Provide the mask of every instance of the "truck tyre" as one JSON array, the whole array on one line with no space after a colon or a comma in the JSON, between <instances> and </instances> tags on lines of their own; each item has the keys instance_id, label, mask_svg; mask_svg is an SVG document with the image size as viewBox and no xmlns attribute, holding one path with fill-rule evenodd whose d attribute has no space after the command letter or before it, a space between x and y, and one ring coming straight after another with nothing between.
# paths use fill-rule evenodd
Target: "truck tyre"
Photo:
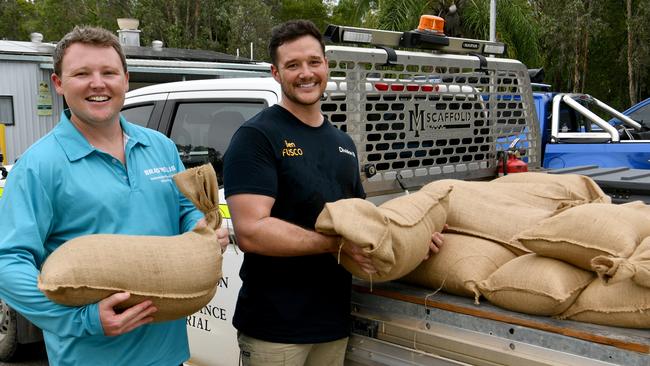
<instances>
[{"instance_id":1,"label":"truck tyre","mask_svg":"<svg viewBox=\"0 0 650 366\"><path fill-rule=\"evenodd\" d=\"M16 312L10 308L4 301L0 299L0 361L11 361L16 352L18 344L17 323Z\"/></svg>"}]
</instances>

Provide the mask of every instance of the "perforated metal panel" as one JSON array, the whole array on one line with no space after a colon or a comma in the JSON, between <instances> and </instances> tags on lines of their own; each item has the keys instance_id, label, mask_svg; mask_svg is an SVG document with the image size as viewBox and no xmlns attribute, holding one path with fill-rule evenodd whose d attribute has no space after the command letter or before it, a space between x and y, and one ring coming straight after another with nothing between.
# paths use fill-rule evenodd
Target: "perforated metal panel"
<instances>
[{"instance_id":1,"label":"perforated metal panel","mask_svg":"<svg viewBox=\"0 0 650 366\"><path fill-rule=\"evenodd\" d=\"M334 125L351 135L357 146L366 192L371 195L400 190L399 180L405 188L418 187L433 180L446 178L465 179L479 179L496 176L496 151L505 149L516 136L522 139L518 147L525 148L528 163L533 167L538 167L540 158L537 121L526 66L515 60L488 58L486 67L480 69L479 57L398 51L395 65L386 65L387 55L385 50L352 47L328 46L326 51L330 68L330 81L321 109ZM368 174L374 169L376 175Z\"/></svg>"}]
</instances>

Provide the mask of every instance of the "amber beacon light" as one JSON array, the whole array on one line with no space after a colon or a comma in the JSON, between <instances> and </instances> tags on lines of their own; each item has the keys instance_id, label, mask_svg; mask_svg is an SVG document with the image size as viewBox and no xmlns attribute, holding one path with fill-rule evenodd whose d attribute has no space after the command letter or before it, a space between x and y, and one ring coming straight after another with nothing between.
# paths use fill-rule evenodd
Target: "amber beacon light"
<instances>
[{"instance_id":1,"label":"amber beacon light","mask_svg":"<svg viewBox=\"0 0 650 366\"><path fill-rule=\"evenodd\" d=\"M417 29L420 31L428 31L436 33L440 35L444 35L444 24L445 22L443 18L437 16L431 15L422 15L420 18L419 24Z\"/></svg>"}]
</instances>

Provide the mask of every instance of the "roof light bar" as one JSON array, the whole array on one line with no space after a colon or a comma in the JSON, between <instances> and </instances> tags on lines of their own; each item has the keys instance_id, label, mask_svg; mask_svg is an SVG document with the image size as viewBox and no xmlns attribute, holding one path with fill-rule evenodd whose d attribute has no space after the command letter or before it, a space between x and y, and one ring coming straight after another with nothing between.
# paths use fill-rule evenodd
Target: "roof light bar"
<instances>
[{"instance_id":1,"label":"roof light bar","mask_svg":"<svg viewBox=\"0 0 650 366\"><path fill-rule=\"evenodd\" d=\"M448 53L467 54L504 55L506 51L506 45L500 42L451 37L447 37L435 28L431 30L426 29L422 30L418 29L412 31L402 32L390 31L334 25L329 24L323 36L331 43L346 43L362 45L383 46L387 46L393 48L410 48L427 49L440 51Z\"/></svg>"}]
</instances>

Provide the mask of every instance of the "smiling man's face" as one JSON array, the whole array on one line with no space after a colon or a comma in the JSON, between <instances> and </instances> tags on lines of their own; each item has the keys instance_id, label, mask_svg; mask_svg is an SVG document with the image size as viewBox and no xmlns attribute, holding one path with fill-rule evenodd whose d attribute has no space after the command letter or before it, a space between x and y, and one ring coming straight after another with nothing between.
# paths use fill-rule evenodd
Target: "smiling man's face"
<instances>
[{"instance_id":1,"label":"smiling man's face","mask_svg":"<svg viewBox=\"0 0 650 366\"><path fill-rule=\"evenodd\" d=\"M277 67L272 65L272 73L274 77L281 85L283 96L282 104L298 108L311 106L318 103L327 85L328 73L328 65L318 40L311 36L307 35L285 43L277 48Z\"/></svg>"},{"instance_id":2,"label":"smiling man's face","mask_svg":"<svg viewBox=\"0 0 650 366\"><path fill-rule=\"evenodd\" d=\"M113 47L96 46L80 43L74 43L66 49L62 62L61 75L52 74L52 79L57 93L64 96L72 114L72 121L76 124L81 123L94 126L101 126L119 121L119 114L124 102L125 94L128 90L128 75L123 68L120 57Z\"/></svg>"}]
</instances>

